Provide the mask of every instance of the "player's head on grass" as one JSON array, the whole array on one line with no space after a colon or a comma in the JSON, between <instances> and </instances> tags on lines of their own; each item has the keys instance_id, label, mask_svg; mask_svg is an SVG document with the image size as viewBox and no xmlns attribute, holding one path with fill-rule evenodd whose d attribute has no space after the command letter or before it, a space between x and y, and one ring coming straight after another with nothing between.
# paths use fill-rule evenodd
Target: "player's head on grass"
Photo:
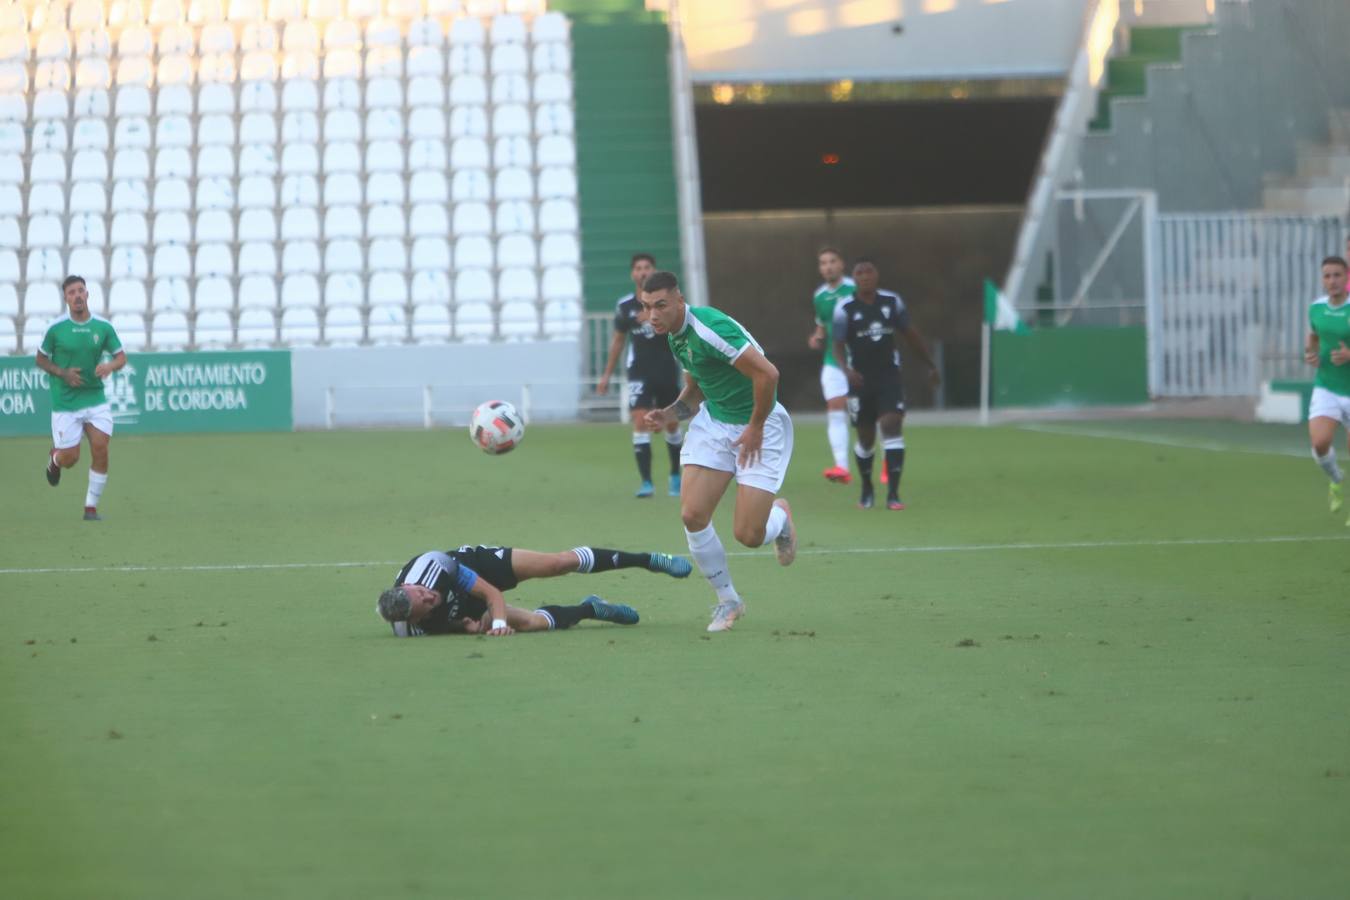
<instances>
[{"instance_id":1,"label":"player's head on grass","mask_svg":"<svg viewBox=\"0 0 1350 900\"><path fill-rule=\"evenodd\" d=\"M88 294L85 279L77 275L69 275L62 284L63 299L73 316L78 318L84 316L88 309Z\"/></svg>"},{"instance_id":2,"label":"player's head on grass","mask_svg":"<svg viewBox=\"0 0 1350 900\"><path fill-rule=\"evenodd\" d=\"M879 273L873 260L867 257L859 257L854 262L852 274L857 290L860 294L870 295L876 291L879 281Z\"/></svg>"},{"instance_id":3,"label":"player's head on grass","mask_svg":"<svg viewBox=\"0 0 1350 900\"><path fill-rule=\"evenodd\" d=\"M819 249L817 254L819 274L828 285L836 285L842 279L845 266L844 257L838 249L832 246L824 246Z\"/></svg>"},{"instance_id":4,"label":"player's head on grass","mask_svg":"<svg viewBox=\"0 0 1350 900\"><path fill-rule=\"evenodd\" d=\"M685 299L680 291L677 277L669 271L657 271L650 275L642 285L640 299L643 309L654 329L659 334L669 334L681 327L685 314Z\"/></svg>"},{"instance_id":5,"label":"player's head on grass","mask_svg":"<svg viewBox=\"0 0 1350 900\"><path fill-rule=\"evenodd\" d=\"M421 585L411 584L393 586L385 590L379 596L376 609L387 622L418 621L441 601L441 597L434 591Z\"/></svg>"},{"instance_id":6,"label":"player's head on grass","mask_svg":"<svg viewBox=\"0 0 1350 900\"><path fill-rule=\"evenodd\" d=\"M1333 255L1325 258L1321 264L1321 269L1323 288L1331 298L1336 299L1345 298L1347 290L1347 276L1350 269L1345 258Z\"/></svg>"},{"instance_id":7,"label":"player's head on grass","mask_svg":"<svg viewBox=\"0 0 1350 900\"><path fill-rule=\"evenodd\" d=\"M656 260L651 254L644 252L639 252L632 255L630 262L630 276L636 290L640 291L647 278L656 270Z\"/></svg>"}]
</instances>

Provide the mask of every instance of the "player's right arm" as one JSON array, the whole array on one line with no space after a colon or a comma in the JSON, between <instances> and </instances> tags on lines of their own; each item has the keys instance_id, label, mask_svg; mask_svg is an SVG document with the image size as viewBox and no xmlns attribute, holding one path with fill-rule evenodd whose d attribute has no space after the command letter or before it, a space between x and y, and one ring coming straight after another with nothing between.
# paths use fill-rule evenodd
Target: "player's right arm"
<instances>
[{"instance_id":1,"label":"player's right arm","mask_svg":"<svg viewBox=\"0 0 1350 900\"><path fill-rule=\"evenodd\" d=\"M39 349L36 355L36 364L38 368L52 376L60 379L70 387L79 387L84 384L78 368L63 369L55 364L50 358L49 351L45 348L48 342L44 340L43 348Z\"/></svg>"},{"instance_id":2,"label":"player's right arm","mask_svg":"<svg viewBox=\"0 0 1350 900\"><path fill-rule=\"evenodd\" d=\"M607 393L608 387L626 338L625 333L616 329L612 336L604 371L597 386L597 393L603 395Z\"/></svg>"},{"instance_id":3,"label":"player's right arm","mask_svg":"<svg viewBox=\"0 0 1350 900\"><path fill-rule=\"evenodd\" d=\"M846 352L845 341L848 331L848 318L844 308L847 304L841 303L836 305L833 321L833 354L836 362L842 369L850 385L854 387L861 387L863 380L862 375L850 366L851 361Z\"/></svg>"},{"instance_id":4,"label":"player's right arm","mask_svg":"<svg viewBox=\"0 0 1350 900\"><path fill-rule=\"evenodd\" d=\"M468 590L469 594L483 600L487 604L492 626L485 631L489 636L505 636L513 633L513 629L509 623L504 595L494 586L481 577L477 577L475 582Z\"/></svg>"}]
</instances>

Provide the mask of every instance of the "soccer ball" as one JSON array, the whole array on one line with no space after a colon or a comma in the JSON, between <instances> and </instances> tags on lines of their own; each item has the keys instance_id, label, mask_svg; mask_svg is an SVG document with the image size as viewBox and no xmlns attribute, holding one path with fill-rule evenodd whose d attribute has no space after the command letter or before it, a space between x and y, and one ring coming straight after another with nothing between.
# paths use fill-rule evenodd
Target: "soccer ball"
<instances>
[{"instance_id":1,"label":"soccer ball","mask_svg":"<svg viewBox=\"0 0 1350 900\"><path fill-rule=\"evenodd\" d=\"M470 435L475 445L490 455L504 454L518 445L524 437L524 422L516 408L508 401L492 400L480 404L473 412L469 426Z\"/></svg>"}]
</instances>

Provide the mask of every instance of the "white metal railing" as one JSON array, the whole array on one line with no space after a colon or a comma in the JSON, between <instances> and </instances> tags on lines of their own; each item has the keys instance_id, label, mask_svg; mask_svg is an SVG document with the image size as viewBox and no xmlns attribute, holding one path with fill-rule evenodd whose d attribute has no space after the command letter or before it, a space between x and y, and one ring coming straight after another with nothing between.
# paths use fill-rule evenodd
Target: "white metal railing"
<instances>
[{"instance_id":1,"label":"white metal railing","mask_svg":"<svg viewBox=\"0 0 1350 900\"><path fill-rule=\"evenodd\" d=\"M1104 74L1106 60L1114 43L1116 27L1120 19L1120 0L1094 0L1087 8L1078 52L1066 78L1065 90L1057 109L1048 141L1040 162L1027 203L1010 268L1004 281L1004 295L1016 306L1027 301L1026 293L1034 289L1034 273L1038 271L1048 249L1052 226L1049 219L1056 191L1076 169L1079 151L1087 123L1095 112L1099 85Z\"/></svg>"},{"instance_id":2,"label":"white metal railing","mask_svg":"<svg viewBox=\"0 0 1350 900\"><path fill-rule=\"evenodd\" d=\"M1339 218L1240 212L1224 214L1167 214L1159 216L1157 266L1158 297L1156 314L1149 319L1150 391L1157 396L1256 396L1263 382L1276 378L1307 376L1300 349L1307 329L1308 305L1322 294L1319 260L1343 249L1347 223Z\"/></svg>"},{"instance_id":3,"label":"white metal railing","mask_svg":"<svg viewBox=\"0 0 1350 900\"><path fill-rule=\"evenodd\" d=\"M593 420L626 421L626 381L619 377L604 396L595 393L596 377L572 380L512 382L392 384L388 385L328 385L324 395L324 427L330 430L343 427L382 426L435 428L467 425L473 409L488 399L501 399L515 404L527 424L535 419L577 420L581 414L590 412Z\"/></svg>"}]
</instances>

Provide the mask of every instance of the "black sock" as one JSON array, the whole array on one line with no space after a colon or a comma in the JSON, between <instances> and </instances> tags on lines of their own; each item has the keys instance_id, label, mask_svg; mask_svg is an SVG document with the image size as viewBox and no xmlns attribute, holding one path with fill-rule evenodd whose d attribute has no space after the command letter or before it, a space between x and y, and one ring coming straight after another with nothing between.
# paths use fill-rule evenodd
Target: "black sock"
<instances>
[{"instance_id":1,"label":"black sock","mask_svg":"<svg viewBox=\"0 0 1350 900\"><path fill-rule=\"evenodd\" d=\"M651 482L651 460L652 456L650 443L635 443L633 446L637 465L642 481L647 482Z\"/></svg>"},{"instance_id":2,"label":"black sock","mask_svg":"<svg viewBox=\"0 0 1350 900\"><path fill-rule=\"evenodd\" d=\"M898 491L905 458L905 447L885 450L885 461L888 474L888 488L889 496L893 498L898 497Z\"/></svg>"},{"instance_id":3,"label":"black sock","mask_svg":"<svg viewBox=\"0 0 1350 900\"><path fill-rule=\"evenodd\" d=\"M554 622L554 630L565 630L585 619L594 618L594 608L587 603L574 606L548 606L540 607L537 611L545 614Z\"/></svg>"},{"instance_id":4,"label":"black sock","mask_svg":"<svg viewBox=\"0 0 1350 900\"><path fill-rule=\"evenodd\" d=\"M874 453L865 457L857 453L856 448L854 454L861 478L865 483L871 481L874 456Z\"/></svg>"},{"instance_id":5,"label":"black sock","mask_svg":"<svg viewBox=\"0 0 1350 900\"><path fill-rule=\"evenodd\" d=\"M596 547L580 547L573 550L580 560L579 573L597 573L626 568L648 568L652 556L648 553L636 553Z\"/></svg>"},{"instance_id":6,"label":"black sock","mask_svg":"<svg viewBox=\"0 0 1350 900\"><path fill-rule=\"evenodd\" d=\"M667 440L667 448L669 459L671 475L678 475L681 473L680 460L682 447L682 443L671 443Z\"/></svg>"}]
</instances>

